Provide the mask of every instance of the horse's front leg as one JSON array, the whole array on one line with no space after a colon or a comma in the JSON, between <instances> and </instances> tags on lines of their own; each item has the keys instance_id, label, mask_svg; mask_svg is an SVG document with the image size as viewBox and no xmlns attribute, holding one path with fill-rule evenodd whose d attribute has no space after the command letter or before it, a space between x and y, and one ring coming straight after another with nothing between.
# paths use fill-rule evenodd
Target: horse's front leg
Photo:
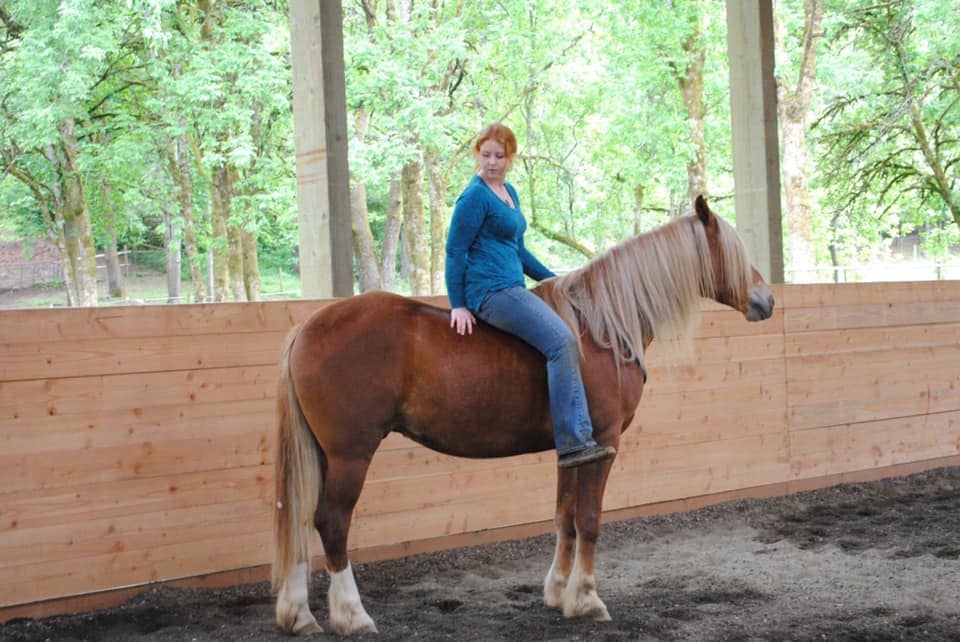
<instances>
[{"instance_id":1,"label":"horse's front leg","mask_svg":"<svg viewBox=\"0 0 960 642\"><path fill-rule=\"evenodd\" d=\"M596 548L600 532L600 520L603 494L612 464L612 459L579 467L577 480L575 517L576 537L576 554L573 568L562 596L563 613L565 617L589 617L597 621L607 621L611 619L608 610L596 592L595 563Z\"/></svg>"},{"instance_id":2,"label":"horse's front leg","mask_svg":"<svg viewBox=\"0 0 960 642\"><path fill-rule=\"evenodd\" d=\"M555 608L563 608L562 596L567 584L573 566L576 538L576 529L574 520L576 496L577 474L578 468L558 468L558 476L555 524L557 538L554 558L544 582L544 601L547 606Z\"/></svg>"}]
</instances>

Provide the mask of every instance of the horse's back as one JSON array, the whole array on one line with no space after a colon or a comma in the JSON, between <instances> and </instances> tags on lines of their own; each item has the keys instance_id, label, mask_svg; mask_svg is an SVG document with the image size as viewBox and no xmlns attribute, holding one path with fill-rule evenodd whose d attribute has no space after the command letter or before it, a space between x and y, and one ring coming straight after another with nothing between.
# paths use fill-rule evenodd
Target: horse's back
<instances>
[{"instance_id":1,"label":"horse's back","mask_svg":"<svg viewBox=\"0 0 960 642\"><path fill-rule=\"evenodd\" d=\"M331 303L305 321L294 343L290 357L295 386L307 417L321 441L338 440L348 432L367 449L393 429L442 452L467 456L497 456L517 453L516 436L501 441L496 438L497 427L508 423L525 436L520 451L550 447L544 358L522 341L480 322L471 335L460 336L450 327L448 310L424 301L383 292L371 292Z\"/></svg>"}]
</instances>

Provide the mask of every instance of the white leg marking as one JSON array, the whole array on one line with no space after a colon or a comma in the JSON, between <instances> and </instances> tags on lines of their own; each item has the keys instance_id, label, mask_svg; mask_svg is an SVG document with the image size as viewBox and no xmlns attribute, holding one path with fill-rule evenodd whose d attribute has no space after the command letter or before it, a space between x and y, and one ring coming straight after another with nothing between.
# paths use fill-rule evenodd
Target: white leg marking
<instances>
[{"instance_id":1,"label":"white leg marking","mask_svg":"<svg viewBox=\"0 0 960 642\"><path fill-rule=\"evenodd\" d=\"M308 601L308 581L309 575L307 563L301 563L293 567L285 580L277 598L276 609L276 621L282 630L298 635L323 631L317 623L309 608Z\"/></svg>"},{"instance_id":2,"label":"white leg marking","mask_svg":"<svg viewBox=\"0 0 960 642\"><path fill-rule=\"evenodd\" d=\"M562 608L562 596L567 583L567 579L563 574L558 571L557 566L561 551L560 535L558 531L555 553L552 563L544 582L544 601L547 606L553 608Z\"/></svg>"},{"instance_id":3,"label":"white leg marking","mask_svg":"<svg viewBox=\"0 0 960 642\"><path fill-rule=\"evenodd\" d=\"M328 593L330 625L335 632L341 635L347 635L359 633L377 633L377 629L373 621L363 607L353 574L350 562L341 572L330 572L330 585Z\"/></svg>"},{"instance_id":4,"label":"white leg marking","mask_svg":"<svg viewBox=\"0 0 960 642\"><path fill-rule=\"evenodd\" d=\"M610 621L611 617L605 605L599 597L596 591L596 582L594 574L586 574L581 571L579 556L574 560L574 567L562 597L563 603L563 613L565 617L588 617L596 621Z\"/></svg>"}]
</instances>

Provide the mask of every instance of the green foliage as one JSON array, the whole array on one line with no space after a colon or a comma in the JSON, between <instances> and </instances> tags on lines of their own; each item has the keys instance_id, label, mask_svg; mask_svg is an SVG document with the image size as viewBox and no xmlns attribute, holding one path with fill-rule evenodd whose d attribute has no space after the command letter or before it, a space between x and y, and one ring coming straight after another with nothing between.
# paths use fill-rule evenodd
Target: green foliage
<instances>
[{"instance_id":1,"label":"green foliage","mask_svg":"<svg viewBox=\"0 0 960 642\"><path fill-rule=\"evenodd\" d=\"M480 126L501 119L517 131L521 149L512 177L533 227L527 242L546 262L557 267L577 265L640 228L649 229L687 207L687 166L696 155L677 78L698 50L703 51L707 167L714 206L724 215L732 214L732 172L724 3L684 0L665 3L640 0L507 0L496 3L367 2L343 3L351 181L366 184L371 228L378 243L383 238L389 183L404 164L426 152L439 155L449 208L475 168L468 146ZM285 4L261 0L213 3L213 20L200 0L4 0L0 38L0 219L21 238L38 238L52 233L43 211L56 197L50 155L66 119L77 122L79 165L98 243L102 246L112 228L123 247L160 247L167 222L182 236L184 227L174 167L178 141L186 140L198 248L201 254L213 248L210 191L216 170L227 164L237 171L229 222L257 234L263 274L296 270L296 194L289 31ZM945 28L960 16L960 0L827 0L823 25L828 36L820 53L810 167L819 255L861 260L895 233L921 229L927 250L938 255L957 243L960 153L960 31ZM788 39L788 59L778 64L796 67L803 22L802 3L781 2L776 6ZM370 122L362 139L355 128L361 112Z\"/></svg>"},{"instance_id":2,"label":"green foliage","mask_svg":"<svg viewBox=\"0 0 960 642\"><path fill-rule=\"evenodd\" d=\"M830 42L830 62L824 75L830 82L824 107L815 129L825 206L860 231L923 228L929 230L929 248L945 248L948 241L937 241L933 231L960 226L960 92L960 34L941 28L960 12L960 1L934 2L915 0L893 0L886 2L844 2L842 14L834 17Z\"/></svg>"}]
</instances>

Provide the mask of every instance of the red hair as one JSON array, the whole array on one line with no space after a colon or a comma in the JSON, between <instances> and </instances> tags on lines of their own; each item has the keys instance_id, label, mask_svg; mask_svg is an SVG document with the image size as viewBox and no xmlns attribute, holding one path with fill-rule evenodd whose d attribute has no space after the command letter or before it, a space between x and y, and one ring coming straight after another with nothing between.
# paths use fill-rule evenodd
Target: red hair
<instances>
[{"instance_id":1,"label":"red hair","mask_svg":"<svg viewBox=\"0 0 960 642\"><path fill-rule=\"evenodd\" d=\"M517 140L513 131L507 126L500 123L494 123L485 127L479 134L472 148L472 152L476 159L479 154L480 148L485 141L489 140L493 140L502 146L507 158L511 163L518 150Z\"/></svg>"}]
</instances>

